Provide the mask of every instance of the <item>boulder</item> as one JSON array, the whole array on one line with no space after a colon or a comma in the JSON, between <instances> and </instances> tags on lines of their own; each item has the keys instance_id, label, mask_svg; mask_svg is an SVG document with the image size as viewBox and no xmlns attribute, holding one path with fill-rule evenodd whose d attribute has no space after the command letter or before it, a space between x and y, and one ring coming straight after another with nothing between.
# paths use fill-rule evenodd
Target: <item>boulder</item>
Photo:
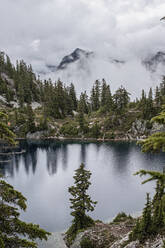
<instances>
[{"instance_id":1,"label":"boulder","mask_svg":"<svg viewBox=\"0 0 165 248\"><path fill-rule=\"evenodd\" d=\"M29 139L41 139L47 136L48 136L48 131L36 131L38 132L30 133L31 132L27 133L26 138Z\"/></svg>"}]
</instances>

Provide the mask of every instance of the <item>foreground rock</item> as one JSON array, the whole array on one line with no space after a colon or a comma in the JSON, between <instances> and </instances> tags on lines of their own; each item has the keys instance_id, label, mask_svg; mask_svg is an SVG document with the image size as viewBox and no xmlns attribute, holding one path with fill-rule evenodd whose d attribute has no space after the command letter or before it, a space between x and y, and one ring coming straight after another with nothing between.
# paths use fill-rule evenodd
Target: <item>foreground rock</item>
<instances>
[{"instance_id":1,"label":"foreground rock","mask_svg":"<svg viewBox=\"0 0 165 248\"><path fill-rule=\"evenodd\" d=\"M76 238L74 242L70 247L71 248L81 248L81 244L80 243L85 239L91 241L92 246L86 246L89 248L125 248L163 248L163 241L165 237L162 237L159 235L152 240L148 240L143 244L139 244L139 241L137 241L129 242L129 234L133 228L135 223L135 219L129 219L128 217L128 219L119 223L115 223L105 224L101 222L97 222L95 226L86 230L86 231L79 233Z\"/></svg>"}]
</instances>

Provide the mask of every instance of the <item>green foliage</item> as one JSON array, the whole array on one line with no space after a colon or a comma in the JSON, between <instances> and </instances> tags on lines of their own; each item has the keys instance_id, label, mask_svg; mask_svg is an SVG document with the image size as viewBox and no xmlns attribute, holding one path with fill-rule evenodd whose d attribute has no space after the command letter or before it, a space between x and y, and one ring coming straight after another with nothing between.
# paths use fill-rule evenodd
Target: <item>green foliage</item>
<instances>
[{"instance_id":1,"label":"green foliage","mask_svg":"<svg viewBox=\"0 0 165 248\"><path fill-rule=\"evenodd\" d=\"M72 225L67 232L67 239L69 244L73 241L78 231L91 226L95 224L95 223L90 217L86 215L86 212L90 211L94 211L94 208L97 202L96 201L92 201L90 196L86 193L90 185L91 184L89 180L91 176L91 172L86 170L84 164L81 164L79 168L75 171L75 176L73 177L75 181L75 186L71 186L68 190L69 192L72 196L72 198L70 198L71 205L70 207L72 210L71 214L74 218L72 222Z\"/></svg>"},{"instance_id":2,"label":"green foliage","mask_svg":"<svg viewBox=\"0 0 165 248\"><path fill-rule=\"evenodd\" d=\"M163 241L163 245L162 248L165 248L165 241Z\"/></svg>"},{"instance_id":3,"label":"green foliage","mask_svg":"<svg viewBox=\"0 0 165 248\"><path fill-rule=\"evenodd\" d=\"M158 152L162 150L164 153L165 149L165 133L163 132L159 132L155 133L146 139L140 142L139 142L142 146L142 151L145 152L151 151L152 152ZM165 111L163 108L163 111L157 116L152 118L151 122L156 122L160 124L165 124Z\"/></svg>"},{"instance_id":4,"label":"green foliage","mask_svg":"<svg viewBox=\"0 0 165 248\"><path fill-rule=\"evenodd\" d=\"M78 233L82 232L87 228L94 226L95 224L94 220L89 216L85 215L84 218L84 227L83 229L81 223L77 219L73 219L72 224L68 230L67 229L66 236L66 241L68 246L70 247L70 246L73 242L78 234Z\"/></svg>"},{"instance_id":5,"label":"green foliage","mask_svg":"<svg viewBox=\"0 0 165 248\"><path fill-rule=\"evenodd\" d=\"M96 122L90 129L89 132L90 130L90 136L94 138L98 138L100 135L101 134L100 127Z\"/></svg>"},{"instance_id":6,"label":"green foliage","mask_svg":"<svg viewBox=\"0 0 165 248\"><path fill-rule=\"evenodd\" d=\"M35 116L32 108L31 105L28 104L26 109L27 117L26 124L27 132L31 131L30 132L32 133L36 131L35 122Z\"/></svg>"},{"instance_id":7,"label":"green foliage","mask_svg":"<svg viewBox=\"0 0 165 248\"><path fill-rule=\"evenodd\" d=\"M150 198L148 193L147 192L146 204L144 209L143 210L142 218L137 221L136 225L133 230L131 234L130 235L130 239L134 240L138 239L141 242L143 242L149 237L153 234L154 234L154 228L152 220L152 206Z\"/></svg>"},{"instance_id":8,"label":"green foliage","mask_svg":"<svg viewBox=\"0 0 165 248\"><path fill-rule=\"evenodd\" d=\"M5 113L1 112L0 113L0 139L5 141L12 145L15 145L15 137L14 133L10 130L7 123L8 121L8 117Z\"/></svg>"},{"instance_id":9,"label":"green foliage","mask_svg":"<svg viewBox=\"0 0 165 248\"><path fill-rule=\"evenodd\" d=\"M130 215L126 215L126 213L122 212L118 213L117 215L113 220L114 223L122 222L128 220L128 219L132 220L133 219Z\"/></svg>"},{"instance_id":10,"label":"green foliage","mask_svg":"<svg viewBox=\"0 0 165 248\"><path fill-rule=\"evenodd\" d=\"M114 132L106 132L105 137L103 138L108 139L115 139L115 135Z\"/></svg>"},{"instance_id":11,"label":"green foliage","mask_svg":"<svg viewBox=\"0 0 165 248\"><path fill-rule=\"evenodd\" d=\"M143 89L141 98L133 102L130 102L130 93L122 86L113 94L111 93L110 86L104 79L102 81L96 80L92 88L90 96L87 95L86 91L81 93L79 98L77 98L75 88L73 84L66 86L60 79L53 83L51 79L42 81L34 74L31 65L27 65L23 60L17 62L16 66L12 65L9 57L1 52L0 55L0 79L0 95L6 99L10 108L12 108L13 101L18 102L20 109L16 109L15 122L18 130L22 129L21 134L26 135L27 132L34 132L38 130L48 130L48 120L63 119L72 116L78 112L79 121L78 119L80 128L78 133L87 137L92 137L97 138L101 135L96 125L90 131L86 120L87 116L103 117L103 123L105 132L121 131L122 136L129 131L135 119L141 118L147 120L151 118L159 112L163 103L165 104L165 76L160 85L156 87L155 94L154 97L152 87L147 94ZM41 107L40 112L40 119L41 121L41 114L44 120L37 123L36 113L29 107L34 102L40 103ZM149 145L155 140L157 142L161 141L158 135L151 137ZM161 113L161 117L159 117L159 122L163 122L163 113ZM75 135L76 130L71 129L71 135L77 136ZM147 121L147 126L150 130L152 124ZM155 145L157 151L160 146ZM70 135L67 130L66 135ZM0 102L4 102L2 98ZM25 110L23 113L20 111Z\"/></svg>"},{"instance_id":12,"label":"green foliage","mask_svg":"<svg viewBox=\"0 0 165 248\"><path fill-rule=\"evenodd\" d=\"M64 123L62 127L60 129L60 133L64 135L71 136L77 136L78 134L78 129L76 123L71 122L68 122Z\"/></svg>"},{"instance_id":13,"label":"green foliage","mask_svg":"<svg viewBox=\"0 0 165 248\"><path fill-rule=\"evenodd\" d=\"M20 216L19 209L23 211L25 211L27 206L26 205L26 198L19 192L15 190L12 186L1 179L0 182L0 241L1 247L19 248L24 247L29 247L33 248L37 247L37 245L34 241L36 238L43 239L47 240L47 235L48 237L49 233L42 229L37 225L31 223L27 223L20 220L19 217Z\"/></svg>"},{"instance_id":14,"label":"green foliage","mask_svg":"<svg viewBox=\"0 0 165 248\"><path fill-rule=\"evenodd\" d=\"M89 238L85 237L83 237L80 243L81 248L95 248L94 244L93 243Z\"/></svg>"},{"instance_id":15,"label":"green foliage","mask_svg":"<svg viewBox=\"0 0 165 248\"><path fill-rule=\"evenodd\" d=\"M142 184L146 183L150 181L156 181L156 191L152 201L152 203L150 199L149 194L147 194L147 201L144 209L143 212L142 218L137 221L136 225L131 234L130 237L131 240L135 240L137 239L141 241L139 242L143 242L149 237L156 235L164 229L165 221L165 196L164 192L165 186L165 173L158 172L156 171L151 171L141 170L134 175L137 175L144 176L149 175L150 177L146 180L142 182Z\"/></svg>"},{"instance_id":16,"label":"green foliage","mask_svg":"<svg viewBox=\"0 0 165 248\"><path fill-rule=\"evenodd\" d=\"M96 80L91 92L91 98L90 96L91 103L91 107L92 111L97 111L99 109L100 105L100 82L97 80Z\"/></svg>"},{"instance_id":17,"label":"green foliage","mask_svg":"<svg viewBox=\"0 0 165 248\"><path fill-rule=\"evenodd\" d=\"M78 110L81 114L81 112L87 114L88 114L89 110L89 106L88 97L86 93L86 91L83 93L81 93L80 98L78 105Z\"/></svg>"},{"instance_id":18,"label":"green foliage","mask_svg":"<svg viewBox=\"0 0 165 248\"><path fill-rule=\"evenodd\" d=\"M115 93L113 97L114 105L114 110L115 112L121 114L119 113L123 113L126 109L130 100L130 96L129 98L130 93L128 92L127 91L122 85Z\"/></svg>"}]
</instances>

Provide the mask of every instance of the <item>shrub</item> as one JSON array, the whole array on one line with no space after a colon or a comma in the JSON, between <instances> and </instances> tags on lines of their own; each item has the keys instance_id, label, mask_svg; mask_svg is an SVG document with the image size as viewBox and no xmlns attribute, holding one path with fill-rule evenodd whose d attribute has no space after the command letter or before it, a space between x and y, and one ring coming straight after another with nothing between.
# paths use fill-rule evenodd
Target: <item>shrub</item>
<instances>
[{"instance_id":1,"label":"shrub","mask_svg":"<svg viewBox=\"0 0 165 248\"><path fill-rule=\"evenodd\" d=\"M84 236L80 243L81 248L95 248L94 244L93 243L89 238L85 237Z\"/></svg>"},{"instance_id":2,"label":"shrub","mask_svg":"<svg viewBox=\"0 0 165 248\"><path fill-rule=\"evenodd\" d=\"M60 129L60 133L64 134L62 135L74 136L78 135L78 131L77 127L75 123L71 123L67 122L68 123L64 123L63 125Z\"/></svg>"},{"instance_id":3,"label":"shrub","mask_svg":"<svg viewBox=\"0 0 165 248\"><path fill-rule=\"evenodd\" d=\"M101 132L100 131L100 127L97 123L95 124L94 124L90 130L90 134L92 138L98 138L99 137Z\"/></svg>"},{"instance_id":4,"label":"shrub","mask_svg":"<svg viewBox=\"0 0 165 248\"><path fill-rule=\"evenodd\" d=\"M119 212L115 218L114 218L113 222L122 222L128 219L133 219L129 214L128 216L123 212L120 213Z\"/></svg>"},{"instance_id":5,"label":"shrub","mask_svg":"<svg viewBox=\"0 0 165 248\"><path fill-rule=\"evenodd\" d=\"M114 132L107 132L105 135L105 139L115 139L115 135Z\"/></svg>"}]
</instances>

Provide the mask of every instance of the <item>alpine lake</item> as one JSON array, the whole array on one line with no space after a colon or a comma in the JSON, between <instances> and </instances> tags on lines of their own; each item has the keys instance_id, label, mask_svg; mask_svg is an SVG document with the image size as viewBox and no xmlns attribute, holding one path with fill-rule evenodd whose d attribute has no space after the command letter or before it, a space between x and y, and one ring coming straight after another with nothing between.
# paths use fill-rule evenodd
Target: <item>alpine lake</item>
<instances>
[{"instance_id":1,"label":"alpine lake","mask_svg":"<svg viewBox=\"0 0 165 248\"><path fill-rule=\"evenodd\" d=\"M0 163L1 172L5 175L7 182L11 184L27 198L27 208L26 212L21 212L21 219L30 222L36 223L48 231L57 233L65 231L71 224L72 219L69 199L68 187L74 184L73 176L75 170L79 167L81 163L85 164L86 169L92 171L91 181L91 185L88 192L93 200L98 201L95 210L89 214L93 219L109 222L121 211L135 215L139 214L143 209L147 191L153 195L155 183L151 182L143 185L141 183L144 178L132 175L141 169L150 170L157 170L162 171L165 165L165 154L146 154L142 153L139 146L134 142L112 142L100 143L65 141L46 140L38 141L29 140L20 142L20 149L25 152L13 155L9 163Z\"/></svg>"}]
</instances>

